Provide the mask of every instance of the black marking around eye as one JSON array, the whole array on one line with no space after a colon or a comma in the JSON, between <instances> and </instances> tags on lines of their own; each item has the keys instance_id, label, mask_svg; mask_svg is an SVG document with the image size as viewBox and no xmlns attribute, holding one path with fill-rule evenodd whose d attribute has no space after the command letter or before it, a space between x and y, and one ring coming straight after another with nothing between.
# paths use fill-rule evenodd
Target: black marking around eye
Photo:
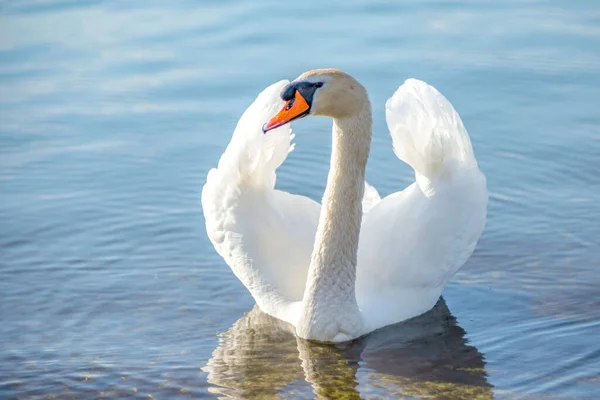
<instances>
[{"instance_id":1,"label":"black marking around eye","mask_svg":"<svg viewBox=\"0 0 600 400\"><path fill-rule=\"evenodd\" d=\"M295 101L295 97L291 98L293 99L290 99L285 108L286 111L290 109L293 105Z\"/></svg>"},{"instance_id":2,"label":"black marking around eye","mask_svg":"<svg viewBox=\"0 0 600 400\"><path fill-rule=\"evenodd\" d=\"M292 100L294 98L296 89L295 84L292 83L287 86L281 94L281 98L286 101Z\"/></svg>"},{"instance_id":3,"label":"black marking around eye","mask_svg":"<svg viewBox=\"0 0 600 400\"><path fill-rule=\"evenodd\" d=\"M285 87L281 94L281 98L285 101L289 101L295 98L296 91L300 92L310 105L314 94L317 89L323 86L323 82L301 82L292 82Z\"/></svg>"}]
</instances>

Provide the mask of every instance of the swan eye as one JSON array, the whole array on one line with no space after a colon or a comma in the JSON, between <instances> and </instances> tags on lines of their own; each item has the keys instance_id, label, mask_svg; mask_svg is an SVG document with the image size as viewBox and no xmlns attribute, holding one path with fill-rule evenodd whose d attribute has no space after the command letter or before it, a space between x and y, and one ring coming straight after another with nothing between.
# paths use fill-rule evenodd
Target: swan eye
<instances>
[{"instance_id":1,"label":"swan eye","mask_svg":"<svg viewBox=\"0 0 600 400\"><path fill-rule=\"evenodd\" d=\"M313 84L316 88L319 88L323 86L325 84L322 82L317 82Z\"/></svg>"},{"instance_id":2,"label":"swan eye","mask_svg":"<svg viewBox=\"0 0 600 400\"><path fill-rule=\"evenodd\" d=\"M293 98L289 100L285 108L286 111L290 109L293 105L295 101L295 97L293 97Z\"/></svg>"}]
</instances>

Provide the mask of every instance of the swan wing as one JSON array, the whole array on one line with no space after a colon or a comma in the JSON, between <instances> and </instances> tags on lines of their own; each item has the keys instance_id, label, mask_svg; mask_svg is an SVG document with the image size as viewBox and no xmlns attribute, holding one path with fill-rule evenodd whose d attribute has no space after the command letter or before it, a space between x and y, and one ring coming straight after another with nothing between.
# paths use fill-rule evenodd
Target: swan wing
<instances>
[{"instance_id":1,"label":"swan wing","mask_svg":"<svg viewBox=\"0 0 600 400\"><path fill-rule=\"evenodd\" d=\"M280 81L266 88L242 115L233 134L231 141L221 157L217 167L209 171L202 193L202 204L207 233L217 252L223 257L234 273L248 289L262 310L284 320L289 320L289 308L293 302L301 300L318 220L320 205L307 197L295 195L274 189L276 178L275 172L293 149L291 129L288 124L264 134L261 127L284 105L279 94L288 81Z\"/></svg>"},{"instance_id":2,"label":"swan wing","mask_svg":"<svg viewBox=\"0 0 600 400\"><path fill-rule=\"evenodd\" d=\"M486 217L487 195L485 176L479 171L468 135L459 116L447 99L434 88L424 82L412 79L406 81L386 103L386 120L391 133L395 154L415 169L416 181L404 190L391 194L375 204L364 218L360 237L356 286L357 300L370 330L419 315L434 306L446 283L471 255L484 227Z\"/></svg>"}]
</instances>

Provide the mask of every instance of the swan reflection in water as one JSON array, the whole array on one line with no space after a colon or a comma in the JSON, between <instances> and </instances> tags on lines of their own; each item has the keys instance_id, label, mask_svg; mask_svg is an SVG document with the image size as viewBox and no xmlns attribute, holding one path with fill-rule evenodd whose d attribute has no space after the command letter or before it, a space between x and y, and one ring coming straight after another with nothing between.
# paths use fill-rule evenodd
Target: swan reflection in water
<instances>
[{"instance_id":1,"label":"swan reflection in water","mask_svg":"<svg viewBox=\"0 0 600 400\"><path fill-rule=\"evenodd\" d=\"M219 344L205 368L212 393L225 397L244 398L311 398L315 395L319 398L339 398L350 399L364 397L386 398L404 396L444 399L488 399L493 397L492 386L488 383L483 355L474 347L466 343L465 332L457 323L442 298L432 310L411 320L381 329L351 342L333 345L305 341L294 336L291 326L262 312L256 307L234 323L228 331L220 335Z\"/></svg>"}]
</instances>

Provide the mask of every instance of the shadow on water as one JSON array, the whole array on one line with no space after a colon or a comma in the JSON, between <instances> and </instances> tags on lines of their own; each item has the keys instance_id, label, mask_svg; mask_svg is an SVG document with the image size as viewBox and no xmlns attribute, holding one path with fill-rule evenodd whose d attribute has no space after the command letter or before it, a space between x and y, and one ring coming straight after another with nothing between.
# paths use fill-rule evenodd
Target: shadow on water
<instances>
[{"instance_id":1,"label":"shadow on water","mask_svg":"<svg viewBox=\"0 0 600 400\"><path fill-rule=\"evenodd\" d=\"M363 396L406 396L439 399L492 399L492 385L488 383L483 354L467 342L464 331L450 312L443 298L430 312L406 322L387 327L349 343L333 345L310 342L298 338L293 334L289 325L265 314L256 307L234 323L230 329L220 335L219 344L204 370L208 374L209 390L214 394L226 397L247 398L278 396L285 394L285 398L305 397L312 392L319 398L335 398L354 399Z\"/></svg>"}]
</instances>

